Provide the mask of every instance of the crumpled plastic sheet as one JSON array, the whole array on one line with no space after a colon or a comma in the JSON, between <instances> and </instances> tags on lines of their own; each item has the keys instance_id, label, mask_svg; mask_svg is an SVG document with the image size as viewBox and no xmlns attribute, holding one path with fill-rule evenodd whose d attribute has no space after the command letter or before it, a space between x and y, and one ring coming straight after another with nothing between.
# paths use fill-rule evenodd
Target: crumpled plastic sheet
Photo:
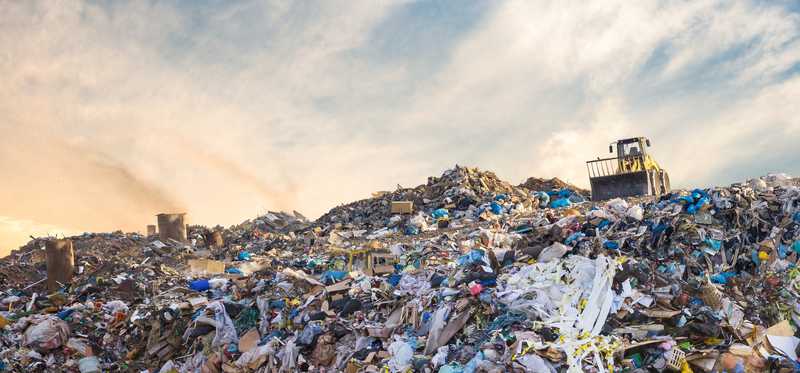
<instances>
[{"instance_id":1,"label":"crumpled plastic sheet","mask_svg":"<svg viewBox=\"0 0 800 373\"><path fill-rule=\"evenodd\" d=\"M537 259L540 262L546 263L561 258L571 249L563 244L559 242L555 242L549 246L542 250Z\"/></svg>"},{"instance_id":2,"label":"crumpled plastic sheet","mask_svg":"<svg viewBox=\"0 0 800 373\"><path fill-rule=\"evenodd\" d=\"M216 333L212 343L212 347L218 347L225 344L238 342L238 336L233 322L227 313L222 302L223 301L216 301L208 304L207 308L214 312L214 318L217 324Z\"/></svg>"},{"instance_id":3,"label":"crumpled plastic sheet","mask_svg":"<svg viewBox=\"0 0 800 373\"><path fill-rule=\"evenodd\" d=\"M595 260L596 268L592 288L587 302L577 320L577 324L573 326L568 323L560 323L560 332L567 337L558 346L565 351L569 368L568 373L578 373L583 371L581 362L591 353L594 365L600 373L606 373L606 367L613 370L613 357L608 353L605 360L601 354L613 346L615 338L598 336L607 318L613 302L614 294L611 288L616 267L616 263L611 258L600 256Z\"/></svg>"},{"instance_id":4,"label":"crumpled plastic sheet","mask_svg":"<svg viewBox=\"0 0 800 373\"><path fill-rule=\"evenodd\" d=\"M484 355L482 351L478 351L469 362L465 365L464 369L464 373L476 373L479 364L483 361L484 361Z\"/></svg>"},{"instance_id":5,"label":"crumpled plastic sheet","mask_svg":"<svg viewBox=\"0 0 800 373\"><path fill-rule=\"evenodd\" d=\"M447 358L449 354L449 346L445 345L447 346L442 346L438 348L436 354L431 358L431 363L435 369L447 363Z\"/></svg>"},{"instance_id":6,"label":"crumpled plastic sheet","mask_svg":"<svg viewBox=\"0 0 800 373\"><path fill-rule=\"evenodd\" d=\"M175 363L171 360L169 360L164 364L163 364L161 368L158 372L159 373L169 373L173 371L177 371L177 367Z\"/></svg>"},{"instance_id":7,"label":"crumpled plastic sheet","mask_svg":"<svg viewBox=\"0 0 800 373\"><path fill-rule=\"evenodd\" d=\"M322 327L316 322L309 322L304 328L297 338L297 342L299 345L310 346L312 345L317 336L323 333Z\"/></svg>"},{"instance_id":8,"label":"crumpled plastic sheet","mask_svg":"<svg viewBox=\"0 0 800 373\"><path fill-rule=\"evenodd\" d=\"M446 325L446 321L449 316L451 308L450 304L444 304L435 311L431 321L431 326L426 343L425 354L432 354L438 347L438 341L442 331Z\"/></svg>"},{"instance_id":9,"label":"crumpled plastic sheet","mask_svg":"<svg viewBox=\"0 0 800 373\"><path fill-rule=\"evenodd\" d=\"M186 360L181 366L179 370L181 372L200 372L203 365L205 365L207 358L202 351L197 351L191 358Z\"/></svg>"},{"instance_id":10,"label":"crumpled plastic sheet","mask_svg":"<svg viewBox=\"0 0 800 373\"><path fill-rule=\"evenodd\" d=\"M110 314L114 314L120 312L127 313L129 309L127 304L125 302L118 300L107 302L103 304L102 309L106 312Z\"/></svg>"},{"instance_id":11,"label":"crumpled plastic sheet","mask_svg":"<svg viewBox=\"0 0 800 373\"><path fill-rule=\"evenodd\" d=\"M274 339L265 344L252 349L244 353L236 360L235 365L240 368L257 369L266 363L270 368L273 364L272 363L275 352L276 339Z\"/></svg>"},{"instance_id":12,"label":"crumpled plastic sheet","mask_svg":"<svg viewBox=\"0 0 800 373\"><path fill-rule=\"evenodd\" d=\"M390 344L387 350L391 356L390 360L388 362L388 367L391 372L404 372L412 366L413 356L414 352L410 344L395 335L394 343Z\"/></svg>"},{"instance_id":13,"label":"crumpled plastic sheet","mask_svg":"<svg viewBox=\"0 0 800 373\"><path fill-rule=\"evenodd\" d=\"M394 290L394 294L398 296L409 295L413 294L419 296L424 293L431 289L431 285L429 281L411 275L406 273L407 274L403 274L398 285Z\"/></svg>"},{"instance_id":14,"label":"crumpled plastic sheet","mask_svg":"<svg viewBox=\"0 0 800 373\"><path fill-rule=\"evenodd\" d=\"M601 349L608 346L598 346L596 341L601 340L603 345L613 345L613 337L598 337L611 309L615 295L611 289L617 264L610 258L602 255L593 260L582 256L574 255L567 258L547 263L538 263L524 267L508 278L505 288L496 293L500 302L506 304L511 311L520 312L542 319L546 325L558 328L564 338L563 342L555 342L554 345L566 353L571 373L582 372L582 360L590 353L594 354L594 365L603 373L610 362L601 358ZM582 300L586 302L580 309Z\"/></svg>"},{"instance_id":15,"label":"crumpled plastic sheet","mask_svg":"<svg viewBox=\"0 0 800 373\"><path fill-rule=\"evenodd\" d=\"M300 348L295 344L295 339L293 338L287 342L285 347L276 355L281 361L280 372L292 372L296 371L297 364L297 360L299 355Z\"/></svg>"},{"instance_id":16,"label":"crumpled plastic sheet","mask_svg":"<svg viewBox=\"0 0 800 373\"><path fill-rule=\"evenodd\" d=\"M35 316L29 321L33 324L26 329L22 338L22 345L31 347L36 350L42 351L55 349L66 343L69 337L70 333L68 324L56 316L50 315L45 316Z\"/></svg>"},{"instance_id":17,"label":"crumpled plastic sheet","mask_svg":"<svg viewBox=\"0 0 800 373\"><path fill-rule=\"evenodd\" d=\"M539 356L535 354L527 354L517 358L515 362L523 366L526 372L539 373L545 373L547 372L556 373L555 368L549 363Z\"/></svg>"},{"instance_id":18,"label":"crumpled plastic sheet","mask_svg":"<svg viewBox=\"0 0 800 373\"><path fill-rule=\"evenodd\" d=\"M270 309L270 299L266 297L258 297L256 300L256 304L258 309L260 313L259 320L259 329L260 335L265 335L269 334L270 328L270 323L271 315L269 311Z\"/></svg>"}]
</instances>

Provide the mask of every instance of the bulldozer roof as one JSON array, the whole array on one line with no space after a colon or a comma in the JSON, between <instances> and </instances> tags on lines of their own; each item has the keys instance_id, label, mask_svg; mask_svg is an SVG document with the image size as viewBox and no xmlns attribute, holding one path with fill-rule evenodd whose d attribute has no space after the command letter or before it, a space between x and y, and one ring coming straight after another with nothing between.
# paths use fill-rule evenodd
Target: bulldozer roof
<instances>
[{"instance_id":1,"label":"bulldozer roof","mask_svg":"<svg viewBox=\"0 0 800 373\"><path fill-rule=\"evenodd\" d=\"M616 143L620 143L625 144L637 142L641 140L647 139L645 138L647 137L632 137L634 138L620 139L614 142Z\"/></svg>"}]
</instances>

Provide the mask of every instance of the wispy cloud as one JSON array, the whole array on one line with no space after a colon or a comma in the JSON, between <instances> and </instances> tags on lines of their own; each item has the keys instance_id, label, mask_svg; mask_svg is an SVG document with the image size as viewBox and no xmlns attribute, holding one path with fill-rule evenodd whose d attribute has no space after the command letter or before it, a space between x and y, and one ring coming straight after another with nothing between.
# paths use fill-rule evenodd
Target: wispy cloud
<instances>
[{"instance_id":1,"label":"wispy cloud","mask_svg":"<svg viewBox=\"0 0 800 373\"><path fill-rule=\"evenodd\" d=\"M202 4L58 2L3 2L0 28L0 212L9 219L34 221L71 230L141 230L161 210L186 210L193 222L232 224L267 209L297 209L314 217L336 204L367 196L371 191L424 182L424 178L456 163L485 167L514 182L531 175L562 177L586 185L584 161L605 153L608 142L623 136L647 135L653 139L656 158L671 172L673 184L685 186L725 182L769 171L800 172L793 148L798 139L798 109L792 98L800 97L800 16L787 3L744 1L639 1L373 2L302 3L278 1L245 1Z\"/></svg>"}]
</instances>

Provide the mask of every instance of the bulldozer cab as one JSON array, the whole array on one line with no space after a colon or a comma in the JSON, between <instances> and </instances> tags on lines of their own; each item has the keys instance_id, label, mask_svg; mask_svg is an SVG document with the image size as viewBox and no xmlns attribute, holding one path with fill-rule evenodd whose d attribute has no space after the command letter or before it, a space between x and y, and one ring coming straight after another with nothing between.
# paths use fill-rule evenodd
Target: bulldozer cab
<instances>
[{"instance_id":1,"label":"bulldozer cab","mask_svg":"<svg viewBox=\"0 0 800 373\"><path fill-rule=\"evenodd\" d=\"M646 147L650 147L650 141L642 137L619 140L609 145L609 152L613 154L615 147L617 152L618 166L619 170L623 172L635 172L644 170L655 165L655 162L651 161L646 151Z\"/></svg>"},{"instance_id":2,"label":"bulldozer cab","mask_svg":"<svg viewBox=\"0 0 800 373\"><path fill-rule=\"evenodd\" d=\"M612 142L609 146L609 153L616 153L616 157L587 161L587 169L589 174L592 191L592 200L604 200L619 197L623 197L647 195L658 195L669 192L670 188L668 175L649 154L646 148L651 146L650 140L644 137L635 137Z\"/></svg>"}]
</instances>

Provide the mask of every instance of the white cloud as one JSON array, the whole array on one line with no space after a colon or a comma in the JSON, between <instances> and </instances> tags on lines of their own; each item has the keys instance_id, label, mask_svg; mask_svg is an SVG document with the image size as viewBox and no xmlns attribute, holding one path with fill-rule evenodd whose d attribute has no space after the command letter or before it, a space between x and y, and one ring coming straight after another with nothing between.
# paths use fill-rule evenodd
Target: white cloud
<instances>
[{"instance_id":1,"label":"white cloud","mask_svg":"<svg viewBox=\"0 0 800 373\"><path fill-rule=\"evenodd\" d=\"M314 217L336 204L368 196L370 191L424 182L426 177L456 163L485 167L514 182L529 176L558 176L586 186L585 161L606 154L607 144L618 137L645 135L654 141L652 152L671 173L673 184L686 186L729 179L731 168L745 161L753 174L774 166L775 162L751 162L778 144L782 150L798 138L797 110L791 98L799 96L797 78L785 72L800 61L800 22L797 15L776 4L714 1L672 2L648 1L510 1L495 4L468 28L440 45L446 58L428 71L408 68L415 53L386 57L371 42L391 39L378 31L385 20L415 13L395 11L421 3L341 2L312 5L281 1L246 1L209 7L155 3L6 2L0 6L0 173L4 176L0 197L4 216L78 230L142 230L160 210L187 210L193 222L232 224L268 209L297 209ZM787 162L789 172L800 173L800 168ZM425 27L422 22L397 23Z\"/></svg>"}]
</instances>

